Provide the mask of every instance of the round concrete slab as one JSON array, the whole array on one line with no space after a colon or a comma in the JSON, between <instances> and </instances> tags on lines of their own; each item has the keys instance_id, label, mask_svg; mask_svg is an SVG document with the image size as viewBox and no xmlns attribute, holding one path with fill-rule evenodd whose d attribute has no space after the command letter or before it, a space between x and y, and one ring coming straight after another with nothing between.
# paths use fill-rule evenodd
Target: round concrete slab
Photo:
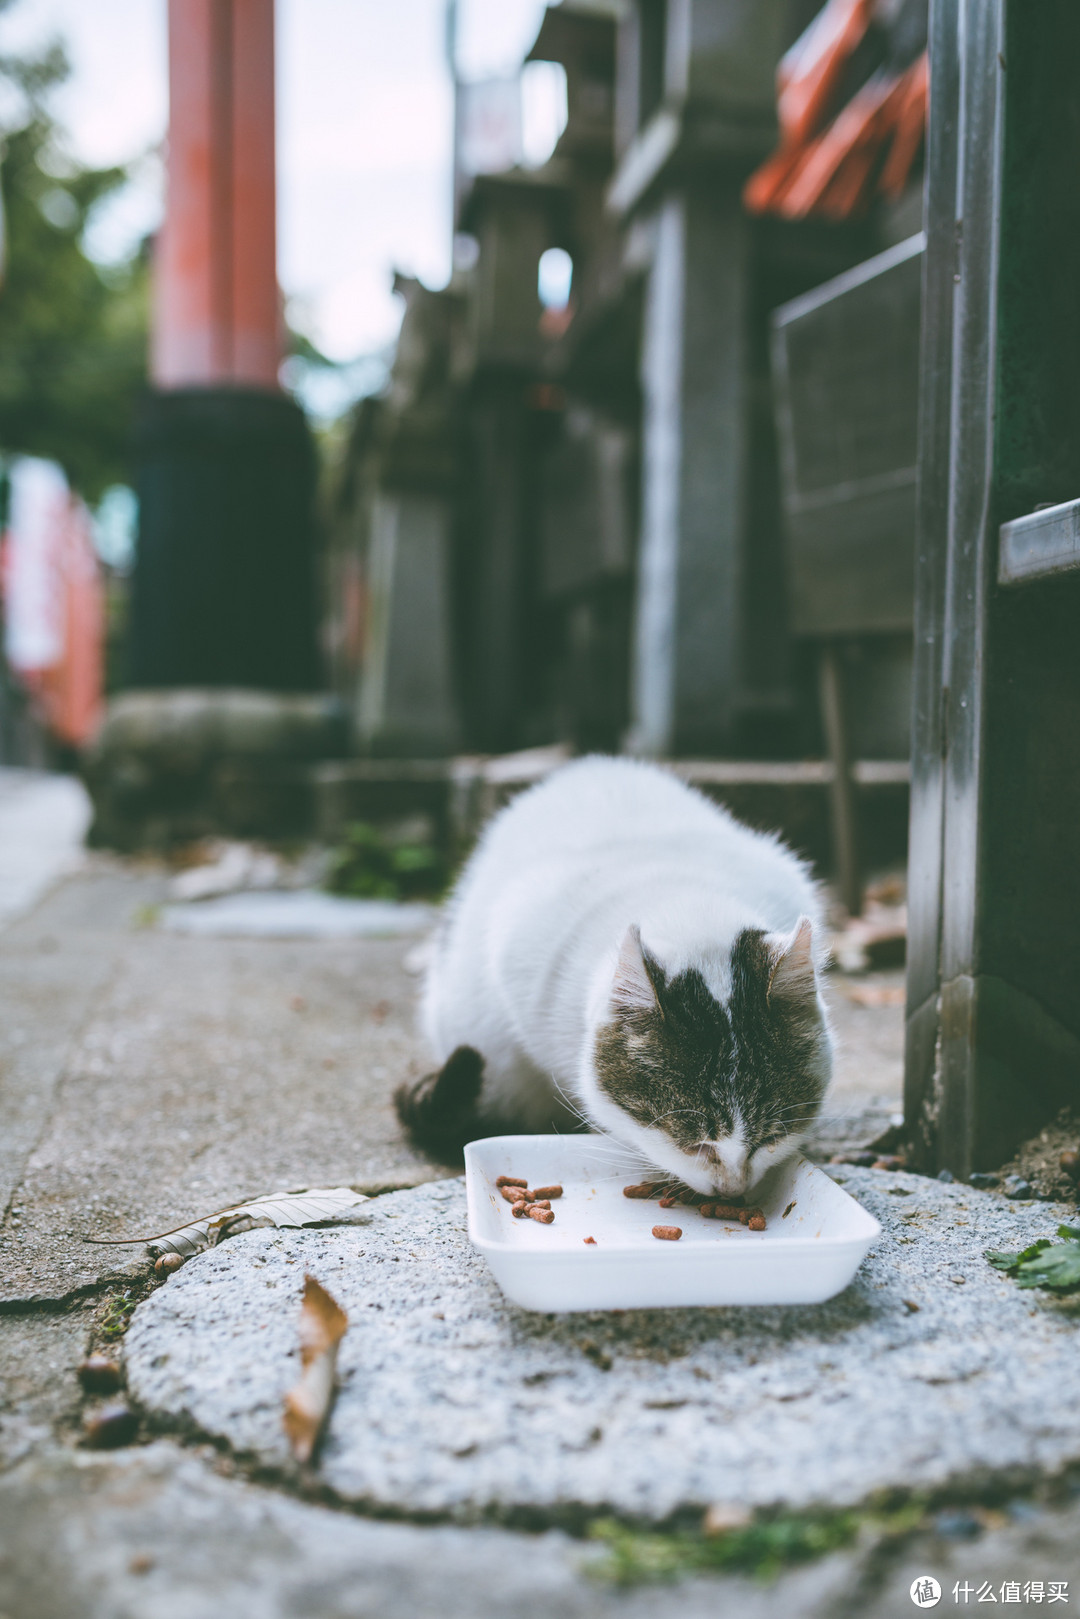
<instances>
[{"instance_id":1,"label":"round concrete slab","mask_svg":"<svg viewBox=\"0 0 1080 1619\"><path fill-rule=\"evenodd\" d=\"M602 1508L653 1521L721 1497L754 1504L849 1503L884 1485L918 1489L985 1468L1053 1468L1080 1455L1080 1363L1077 1321L1066 1311L1019 1290L985 1263L982 1249L1021 1246L1052 1231L1063 1212L1042 1204L1016 1208L993 1196L916 1177L844 1168L846 1186L882 1222L883 1232L852 1288L823 1307L664 1311L568 1317L530 1315L507 1304L467 1240L463 1183L450 1180L380 1198L364 1211L364 1223L343 1230L250 1232L194 1260L138 1309L127 1337L128 1382L137 1399L160 1415L216 1435L271 1466L289 1464L281 1423L281 1397L298 1375L298 1302L305 1270L314 1273L350 1314L339 1363L341 1384L320 1463L321 1480L341 1497L381 1511L565 1522Z\"/></svg>"}]
</instances>

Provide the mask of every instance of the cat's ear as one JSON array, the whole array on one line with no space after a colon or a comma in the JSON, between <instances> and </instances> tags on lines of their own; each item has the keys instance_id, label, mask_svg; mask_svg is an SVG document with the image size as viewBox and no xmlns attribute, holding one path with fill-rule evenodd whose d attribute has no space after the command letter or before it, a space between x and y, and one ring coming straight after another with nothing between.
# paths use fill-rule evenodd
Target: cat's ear
<instances>
[{"instance_id":1,"label":"cat's ear","mask_svg":"<svg viewBox=\"0 0 1080 1619\"><path fill-rule=\"evenodd\" d=\"M647 969L640 931L637 925L630 925L620 947L612 988L612 1005L615 1011L631 1013L657 1010L659 1005L653 984Z\"/></svg>"},{"instance_id":2,"label":"cat's ear","mask_svg":"<svg viewBox=\"0 0 1080 1619\"><path fill-rule=\"evenodd\" d=\"M816 982L813 955L813 930L810 918L802 914L790 935L768 935L767 939L772 959L772 966L767 993L769 1001L805 1002L816 995Z\"/></svg>"}]
</instances>

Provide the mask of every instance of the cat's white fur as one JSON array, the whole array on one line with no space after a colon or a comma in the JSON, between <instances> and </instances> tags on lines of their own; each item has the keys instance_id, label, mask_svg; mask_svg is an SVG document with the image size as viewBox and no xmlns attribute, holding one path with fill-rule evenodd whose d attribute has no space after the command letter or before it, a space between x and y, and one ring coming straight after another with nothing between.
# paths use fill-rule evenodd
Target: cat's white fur
<instances>
[{"instance_id":1,"label":"cat's white fur","mask_svg":"<svg viewBox=\"0 0 1080 1619\"><path fill-rule=\"evenodd\" d=\"M805 866L773 836L753 831L658 767L628 759L589 757L563 767L492 820L459 881L428 969L423 1005L423 1026L440 1064L461 1044L475 1048L486 1061L481 1109L517 1118L539 1132L578 1114L703 1191L735 1192L754 1181L768 1163L749 1161L738 1133L715 1147L712 1172L695 1167L663 1131L639 1125L599 1091L592 1061L596 1030L609 1021L620 949L634 924L647 950L671 976L695 967L721 1004L730 997L729 952L738 933L750 927L774 936L778 958L792 944L801 917L813 923L813 967L822 965L823 936L819 896Z\"/></svg>"}]
</instances>

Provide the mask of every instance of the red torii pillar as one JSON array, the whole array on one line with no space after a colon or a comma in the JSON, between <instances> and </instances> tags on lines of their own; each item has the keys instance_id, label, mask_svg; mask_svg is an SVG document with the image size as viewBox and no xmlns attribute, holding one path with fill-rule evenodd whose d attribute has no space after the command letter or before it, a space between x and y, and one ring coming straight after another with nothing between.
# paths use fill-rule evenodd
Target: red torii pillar
<instances>
[{"instance_id":1,"label":"red torii pillar","mask_svg":"<svg viewBox=\"0 0 1080 1619\"><path fill-rule=\"evenodd\" d=\"M307 689L318 684L312 532L314 456L302 411L278 387L282 326L276 270L274 0L169 0L169 129L166 215L155 245L151 376L153 387L138 425L140 532L133 593L129 680L139 686L245 686L269 689Z\"/></svg>"},{"instance_id":2,"label":"red torii pillar","mask_svg":"<svg viewBox=\"0 0 1080 1619\"><path fill-rule=\"evenodd\" d=\"M169 11L169 68L170 110L167 213L155 255L155 297L152 366L154 381L161 388L242 384L275 390L281 353L276 251L273 0L171 0Z\"/></svg>"}]
</instances>

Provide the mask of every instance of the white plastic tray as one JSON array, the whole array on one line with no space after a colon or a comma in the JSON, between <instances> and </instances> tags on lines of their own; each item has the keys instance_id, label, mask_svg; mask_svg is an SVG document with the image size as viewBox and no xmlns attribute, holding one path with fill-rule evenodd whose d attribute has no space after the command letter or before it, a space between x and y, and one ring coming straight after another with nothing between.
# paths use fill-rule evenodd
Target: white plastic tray
<instances>
[{"instance_id":1,"label":"white plastic tray","mask_svg":"<svg viewBox=\"0 0 1080 1619\"><path fill-rule=\"evenodd\" d=\"M621 1158L609 1137L521 1135L486 1138L465 1147L469 1234L474 1245L485 1258L506 1297L526 1309L560 1312L650 1307L796 1304L822 1302L846 1287L880 1229L878 1222L817 1167L796 1156L771 1171L752 1191L767 1219L767 1230L754 1233L732 1222L705 1219L691 1206L662 1210L656 1201L625 1199L622 1186L646 1178L641 1168ZM557 1218L551 1226L513 1217L494 1180L502 1174L526 1177L532 1186L561 1183L565 1194L552 1205ZM678 1225L684 1234L678 1242L655 1239L650 1232L654 1224Z\"/></svg>"}]
</instances>

